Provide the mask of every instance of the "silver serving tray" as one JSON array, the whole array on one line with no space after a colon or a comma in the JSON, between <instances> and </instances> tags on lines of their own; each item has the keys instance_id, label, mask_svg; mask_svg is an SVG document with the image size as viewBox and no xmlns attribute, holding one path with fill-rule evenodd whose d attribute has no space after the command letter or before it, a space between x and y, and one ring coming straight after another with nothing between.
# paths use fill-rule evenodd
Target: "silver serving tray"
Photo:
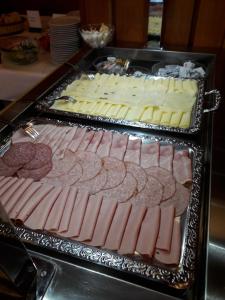
<instances>
[{"instance_id":1,"label":"silver serving tray","mask_svg":"<svg viewBox=\"0 0 225 300\"><path fill-rule=\"evenodd\" d=\"M200 146L196 145L191 142L187 142L180 139L140 133L132 134L123 130L118 131L110 130L113 132L117 132L131 136L141 138L144 143L158 141L162 144L173 144L176 149L188 149L193 163L193 181L191 195L189 205L186 212L181 216L182 240L182 245L180 261L178 266L172 266L160 264L150 259L143 261L140 256L136 255L128 257L120 255L115 252L86 245L82 243L60 237L45 231L36 230L31 230L20 224L15 223L15 230L21 240L26 244L38 246L38 249L43 249L55 251L59 254L65 254L73 258L77 258L98 264L106 267L138 276L157 283L177 289L186 289L190 287L194 281L198 256L201 245L199 241L199 232L201 209L201 192L200 188L203 163L203 151ZM51 123L61 125L86 127L90 130L109 130L103 127L86 126L74 123L56 120L36 118L31 121L35 124L43 124ZM0 235L10 236L12 233L10 228L5 223L0 223ZM0 155L2 154L1 149L5 150L5 143L9 148L10 142L10 136L0 137L2 141L0 147ZM30 120L26 120L17 124L16 128L21 127L26 122Z\"/></svg>"},{"instance_id":2,"label":"silver serving tray","mask_svg":"<svg viewBox=\"0 0 225 300\"><path fill-rule=\"evenodd\" d=\"M68 72L55 84L51 87L47 93L39 99L36 105L36 108L38 111L50 114L64 116L68 118L73 118L84 119L90 121L95 121L105 123L147 129L162 131L179 133L184 134L195 134L201 130L202 121L203 117L203 113L214 111L218 109L221 98L220 94L218 90L212 90L209 92L205 92L205 82L202 78L197 80L198 88L198 92L196 102L192 110L191 124L189 128L182 128L151 124L149 123L110 118L105 117L79 113L64 111L53 109L51 107L56 99L60 96L63 90L70 84L75 80L79 79L82 73L73 69ZM213 103L214 103L213 107L204 110L204 98L209 94L214 96Z\"/></svg>"}]
</instances>

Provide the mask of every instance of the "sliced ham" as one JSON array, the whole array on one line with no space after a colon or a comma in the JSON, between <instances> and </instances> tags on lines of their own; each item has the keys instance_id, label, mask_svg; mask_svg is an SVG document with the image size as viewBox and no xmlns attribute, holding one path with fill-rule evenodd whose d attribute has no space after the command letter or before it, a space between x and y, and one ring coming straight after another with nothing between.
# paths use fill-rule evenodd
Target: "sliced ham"
<instances>
[{"instance_id":1,"label":"sliced ham","mask_svg":"<svg viewBox=\"0 0 225 300\"><path fill-rule=\"evenodd\" d=\"M6 180L5 184L1 186L0 191L0 201L2 197L2 196L7 190L11 188L11 186L13 186L18 179L19 178L13 177L8 177L11 179L7 180Z\"/></svg>"},{"instance_id":2,"label":"sliced ham","mask_svg":"<svg viewBox=\"0 0 225 300\"><path fill-rule=\"evenodd\" d=\"M175 194L176 188L176 182L173 176L172 177L172 173L165 169L158 167L153 167L145 169L146 173L151 177L153 177L159 181L162 185L164 189L163 190L162 202L170 198Z\"/></svg>"},{"instance_id":3,"label":"sliced ham","mask_svg":"<svg viewBox=\"0 0 225 300\"><path fill-rule=\"evenodd\" d=\"M10 210L9 211L9 215L11 219L16 219L18 215L23 208L32 196L39 190L42 185L40 182L33 182L27 189L24 193L18 200L14 207Z\"/></svg>"},{"instance_id":4,"label":"sliced ham","mask_svg":"<svg viewBox=\"0 0 225 300\"><path fill-rule=\"evenodd\" d=\"M136 180L137 182L137 188L138 192L141 192L144 188L146 184L147 180L147 175L144 169L138 165L134 163L130 162L126 162L125 164L127 172L132 174Z\"/></svg>"},{"instance_id":5,"label":"sliced ham","mask_svg":"<svg viewBox=\"0 0 225 300\"><path fill-rule=\"evenodd\" d=\"M93 246L104 246L107 235L117 206L117 201L108 201L103 199L102 203L98 217L93 236L89 244Z\"/></svg>"},{"instance_id":6,"label":"sliced ham","mask_svg":"<svg viewBox=\"0 0 225 300\"><path fill-rule=\"evenodd\" d=\"M173 227L175 214L175 210L174 206L170 206L166 207L161 207L161 214L160 223L159 232L156 244L156 248L169 251L170 249L172 237Z\"/></svg>"},{"instance_id":7,"label":"sliced ham","mask_svg":"<svg viewBox=\"0 0 225 300\"><path fill-rule=\"evenodd\" d=\"M99 145L96 152L98 156L102 158L105 157L109 156L111 146L112 142L112 136L113 138L112 132L108 131L104 131L106 132L103 132L103 135Z\"/></svg>"},{"instance_id":8,"label":"sliced ham","mask_svg":"<svg viewBox=\"0 0 225 300\"><path fill-rule=\"evenodd\" d=\"M172 145L168 145L166 146L160 146L160 150L159 165L160 167L169 171L172 172L172 170L173 154L174 150Z\"/></svg>"},{"instance_id":9,"label":"sliced ham","mask_svg":"<svg viewBox=\"0 0 225 300\"><path fill-rule=\"evenodd\" d=\"M5 184L11 180L13 178L11 177L3 177L3 178L0 182L0 191L1 189L1 188L5 186Z\"/></svg>"},{"instance_id":10,"label":"sliced ham","mask_svg":"<svg viewBox=\"0 0 225 300\"><path fill-rule=\"evenodd\" d=\"M121 241L124 233L131 209L132 206L131 203L126 202L128 203L119 203L116 209L116 211L113 217L113 218L104 246L104 248L112 250L118 250L120 247Z\"/></svg>"},{"instance_id":11,"label":"sliced ham","mask_svg":"<svg viewBox=\"0 0 225 300\"><path fill-rule=\"evenodd\" d=\"M102 196L98 195L93 195L89 197L89 199L85 214L81 228L79 236L76 239L76 240L81 241L88 241L92 239L95 228L97 221L101 205L102 201Z\"/></svg>"},{"instance_id":12,"label":"sliced ham","mask_svg":"<svg viewBox=\"0 0 225 300\"><path fill-rule=\"evenodd\" d=\"M27 227L34 229L43 229L52 208L55 202L62 190L62 188L60 187L55 187L44 197L43 197L42 201L38 203L38 204L31 213L24 223Z\"/></svg>"},{"instance_id":13,"label":"sliced ham","mask_svg":"<svg viewBox=\"0 0 225 300\"><path fill-rule=\"evenodd\" d=\"M88 146L86 151L95 152L96 152L101 141L103 135L103 131L98 131L96 132L95 132L93 137L91 141Z\"/></svg>"},{"instance_id":14,"label":"sliced ham","mask_svg":"<svg viewBox=\"0 0 225 300\"><path fill-rule=\"evenodd\" d=\"M54 139L49 145L52 149L52 151L53 155L54 155L58 148L59 149L63 143L64 137L68 132L69 130L70 132L71 127L61 127L61 130L58 135L55 136Z\"/></svg>"},{"instance_id":15,"label":"sliced ham","mask_svg":"<svg viewBox=\"0 0 225 300\"><path fill-rule=\"evenodd\" d=\"M47 124L42 132L43 133L39 135L35 141L39 143L43 143L48 144L54 135L58 130L59 127L51 124Z\"/></svg>"},{"instance_id":16,"label":"sliced ham","mask_svg":"<svg viewBox=\"0 0 225 300\"><path fill-rule=\"evenodd\" d=\"M76 197L74 197L76 189L77 188L71 188L72 194L70 192L69 199L66 201L69 203L74 203L73 209L70 212L65 210L64 213L63 217L61 221L59 230L59 234L65 237L75 237L79 236L81 228L87 209L88 202L89 196L88 192L81 190L79 190ZM69 218L69 223L66 222L67 219L67 222ZM88 222L88 220L85 221ZM68 223L68 228L67 226Z\"/></svg>"},{"instance_id":17,"label":"sliced ham","mask_svg":"<svg viewBox=\"0 0 225 300\"><path fill-rule=\"evenodd\" d=\"M160 262L164 264L179 265L181 246L181 232L180 219L176 218L177 219L174 219L173 231L172 236L171 247L169 251L162 250L158 249L156 249L154 256L155 259Z\"/></svg>"},{"instance_id":18,"label":"sliced ham","mask_svg":"<svg viewBox=\"0 0 225 300\"><path fill-rule=\"evenodd\" d=\"M24 195L25 191L30 187L33 182L33 179L26 179L23 184L19 187L11 197L10 199L5 206L5 209L7 212L8 213L15 207L20 200Z\"/></svg>"},{"instance_id":19,"label":"sliced ham","mask_svg":"<svg viewBox=\"0 0 225 300\"><path fill-rule=\"evenodd\" d=\"M18 179L1 197L0 199L3 206L5 207L7 203L13 195L20 187L24 182L25 180L23 177L22 179Z\"/></svg>"},{"instance_id":20,"label":"sliced ham","mask_svg":"<svg viewBox=\"0 0 225 300\"><path fill-rule=\"evenodd\" d=\"M184 185L190 185L192 181L192 162L188 155L187 151L175 151L173 162L173 174L176 180L180 183Z\"/></svg>"},{"instance_id":21,"label":"sliced ham","mask_svg":"<svg viewBox=\"0 0 225 300\"><path fill-rule=\"evenodd\" d=\"M85 151L87 149L93 138L95 133L95 131L90 130L92 131L87 131L85 134L85 135L82 140L77 150L80 151Z\"/></svg>"},{"instance_id":22,"label":"sliced ham","mask_svg":"<svg viewBox=\"0 0 225 300\"><path fill-rule=\"evenodd\" d=\"M63 213L66 203L70 190L70 188L68 187L64 187L54 204L49 214L46 222L44 226L44 229L51 231L57 231L59 228L60 223Z\"/></svg>"},{"instance_id":23,"label":"sliced ham","mask_svg":"<svg viewBox=\"0 0 225 300\"><path fill-rule=\"evenodd\" d=\"M112 157L116 158L120 160L123 160L127 147L128 140L128 136L127 135L117 134L119 133L114 133L113 135L112 144L110 150L110 157Z\"/></svg>"},{"instance_id":24,"label":"sliced ham","mask_svg":"<svg viewBox=\"0 0 225 300\"><path fill-rule=\"evenodd\" d=\"M147 144L143 144L142 142L141 151L141 167L145 168L154 167L159 165L159 143L157 142L153 142L155 143Z\"/></svg>"},{"instance_id":25,"label":"sliced ham","mask_svg":"<svg viewBox=\"0 0 225 300\"><path fill-rule=\"evenodd\" d=\"M106 170L107 174L107 181L104 187L104 189L110 189L115 187L122 183L126 175L126 168L124 162L112 157L106 157L102 159L103 164L103 168Z\"/></svg>"},{"instance_id":26,"label":"sliced ham","mask_svg":"<svg viewBox=\"0 0 225 300\"><path fill-rule=\"evenodd\" d=\"M133 206L130 214L128 220L122 240L120 247L118 251L119 254L134 254L136 247L137 242L139 233L144 216L146 212L146 207L144 206Z\"/></svg>"},{"instance_id":27,"label":"sliced ham","mask_svg":"<svg viewBox=\"0 0 225 300\"><path fill-rule=\"evenodd\" d=\"M73 127L65 134L65 135L62 141L62 142L59 147L54 154L54 157L57 159L62 159L64 156L64 154L69 145L73 139L77 130L77 126Z\"/></svg>"},{"instance_id":28,"label":"sliced ham","mask_svg":"<svg viewBox=\"0 0 225 300\"><path fill-rule=\"evenodd\" d=\"M141 144L142 143L141 139L135 139L133 140L129 139L127 146L126 153L125 151L124 161L128 162L132 162L138 164L138 166L140 162Z\"/></svg>"},{"instance_id":29,"label":"sliced ham","mask_svg":"<svg viewBox=\"0 0 225 300\"><path fill-rule=\"evenodd\" d=\"M86 190L91 194L95 194L101 191L105 185L107 181L107 173L103 168L98 175L97 175L93 178L86 181L78 182L74 185L77 187L81 189Z\"/></svg>"},{"instance_id":30,"label":"sliced ham","mask_svg":"<svg viewBox=\"0 0 225 300\"><path fill-rule=\"evenodd\" d=\"M136 250L139 254L144 255L151 257L153 257L152 256L154 252L157 238L159 232L160 216L160 210L159 206L154 206L156 207L150 208L148 209L146 213L145 217L141 225L141 227L136 247Z\"/></svg>"},{"instance_id":31,"label":"sliced ham","mask_svg":"<svg viewBox=\"0 0 225 300\"><path fill-rule=\"evenodd\" d=\"M85 127L83 128L77 128L76 132L73 139L70 144L69 143L68 150L69 150L73 152L76 152L78 148L86 133L87 129Z\"/></svg>"},{"instance_id":32,"label":"sliced ham","mask_svg":"<svg viewBox=\"0 0 225 300\"><path fill-rule=\"evenodd\" d=\"M32 196L24 205L22 209L19 213L16 218L24 222L27 220L32 213L33 211L39 204L48 194L54 187L54 186L43 184L38 191L35 192Z\"/></svg>"},{"instance_id":33,"label":"sliced ham","mask_svg":"<svg viewBox=\"0 0 225 300\"><path fill-rule=\"evenodd\" d=\"M160 206L163 207L167 207L171 205L175 206L175 215L178 216L182 215L186 210L188 206L190 198L190 190L182 185L180 183L176 182L176 191L174 195L170 198L165 201L161 202Z\"/></svg>"}]
</instances>

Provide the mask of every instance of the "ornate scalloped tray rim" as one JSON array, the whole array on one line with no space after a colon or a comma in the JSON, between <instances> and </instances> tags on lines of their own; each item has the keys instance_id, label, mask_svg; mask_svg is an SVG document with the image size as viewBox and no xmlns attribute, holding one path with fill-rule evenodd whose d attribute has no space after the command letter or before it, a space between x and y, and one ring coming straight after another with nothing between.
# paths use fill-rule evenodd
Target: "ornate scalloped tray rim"
<instances>
[{"instance_id":1,"label":"ornate scalloped tray rim","mask_svg":"<svg viewBox=\"0 0 225 300\"><path fill-rule=\"evenodd\" d=\"M197 80L198 84L198 92L196 104L193 108L192 113L192 123L189 128L185 128L171 127L162 125L158 125L150 124L142 122L135 122L126 120L109 118L78 113L58 110L49 108L53 105L55 99L59 97L68 84L79 78L81 73L74 70L70 70L52 87L50 88L49 92L39 99L36 105L36 109L39 111L56 115L60 115L65 116L71 118L73 117L83 119L90 120L107 123L118 125L122 125L139 128L148 129L179 133L186 134L194 134L200 131L202 122L204 93L205 85L204 80L200 79Z\"/></svg>"},{"instance_id":2,"label":"ornate scalloped tray rim","mask_svg":"<svg viewBox=\"0 0 225 300\"><path fill-rule=\"evenodd\" d=\"M123 256L117 254L106 250L93 247L74 241L68 240L55 236L48 232L31 230L22 226L15 225L16 231L20 239L24 242L39 246L47 249L56 251L96 263L119 270L138 275L143 277L171 287L177 289L185 289L191 286L194 279L197 256L198 256L198 250L200 215L200 210L201 206L200 199L200 189L203 152L201 147L190 142L175 138L149 135L145 133L129 133L124 131L121 133L140 138L145 142L158 141L162 143L173 144L179 147L185 147L193 150L193 182L190 203L186 213L185 220L183 220L183 240L181 252L181 257L179 265L175 268L151 264L151 265L137 259L139 257L130 258ZM83 125L66 121L62 121L45 118L37 118L32 119L33 123L49 123L74 126L86 127L91 130L107 130L106 128ZM10 231L5 224L0 223L0 235L10 235ZM25 120L18 124L18 128L29 120ZM114 130L110 130L113 132L121 132ZM6 143L7 138L3 139Z\"/></svg>"}]
</instances>

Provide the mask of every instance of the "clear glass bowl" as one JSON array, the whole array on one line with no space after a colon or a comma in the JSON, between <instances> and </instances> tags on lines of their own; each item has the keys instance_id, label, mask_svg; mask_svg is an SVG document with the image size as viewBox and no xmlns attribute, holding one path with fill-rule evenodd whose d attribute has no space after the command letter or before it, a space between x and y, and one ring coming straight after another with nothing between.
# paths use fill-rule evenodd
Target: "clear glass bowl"
<instances>
[{"instance_id":1,"label":"clear glass bowl","mask_svg":"<svg viewBox=\"0 0 225 300\"><path fill-rule=\"evenodd\" d=\"M81 26L79 31L83 39L90 47L95 48L101 48L106 46L112 39L114 31L114 27L111 25L106 25L102 23L103 24L89 24Z\"/></svg>"}]
</instances>

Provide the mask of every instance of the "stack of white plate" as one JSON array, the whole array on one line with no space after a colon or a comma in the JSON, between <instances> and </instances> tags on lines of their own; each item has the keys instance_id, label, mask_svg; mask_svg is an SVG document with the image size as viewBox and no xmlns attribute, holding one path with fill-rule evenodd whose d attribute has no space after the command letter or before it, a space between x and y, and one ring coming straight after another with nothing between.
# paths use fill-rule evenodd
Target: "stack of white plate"
<instances>
[{"instance_id":1,"label":"stack of white plate","mask_svg":"<svg viewBox=\"0 0 225 300\"><path fill-rule=\"evenodd\" d=\"M61 17L53 18L49 24L50 30L49 28L50 40L50 49L52 62L56 64L61 64L65 62L79 49L80 45L80 38L79 29L80 21L79 17L75 16L65 16Z\"/></svg>"}]
</instances>

